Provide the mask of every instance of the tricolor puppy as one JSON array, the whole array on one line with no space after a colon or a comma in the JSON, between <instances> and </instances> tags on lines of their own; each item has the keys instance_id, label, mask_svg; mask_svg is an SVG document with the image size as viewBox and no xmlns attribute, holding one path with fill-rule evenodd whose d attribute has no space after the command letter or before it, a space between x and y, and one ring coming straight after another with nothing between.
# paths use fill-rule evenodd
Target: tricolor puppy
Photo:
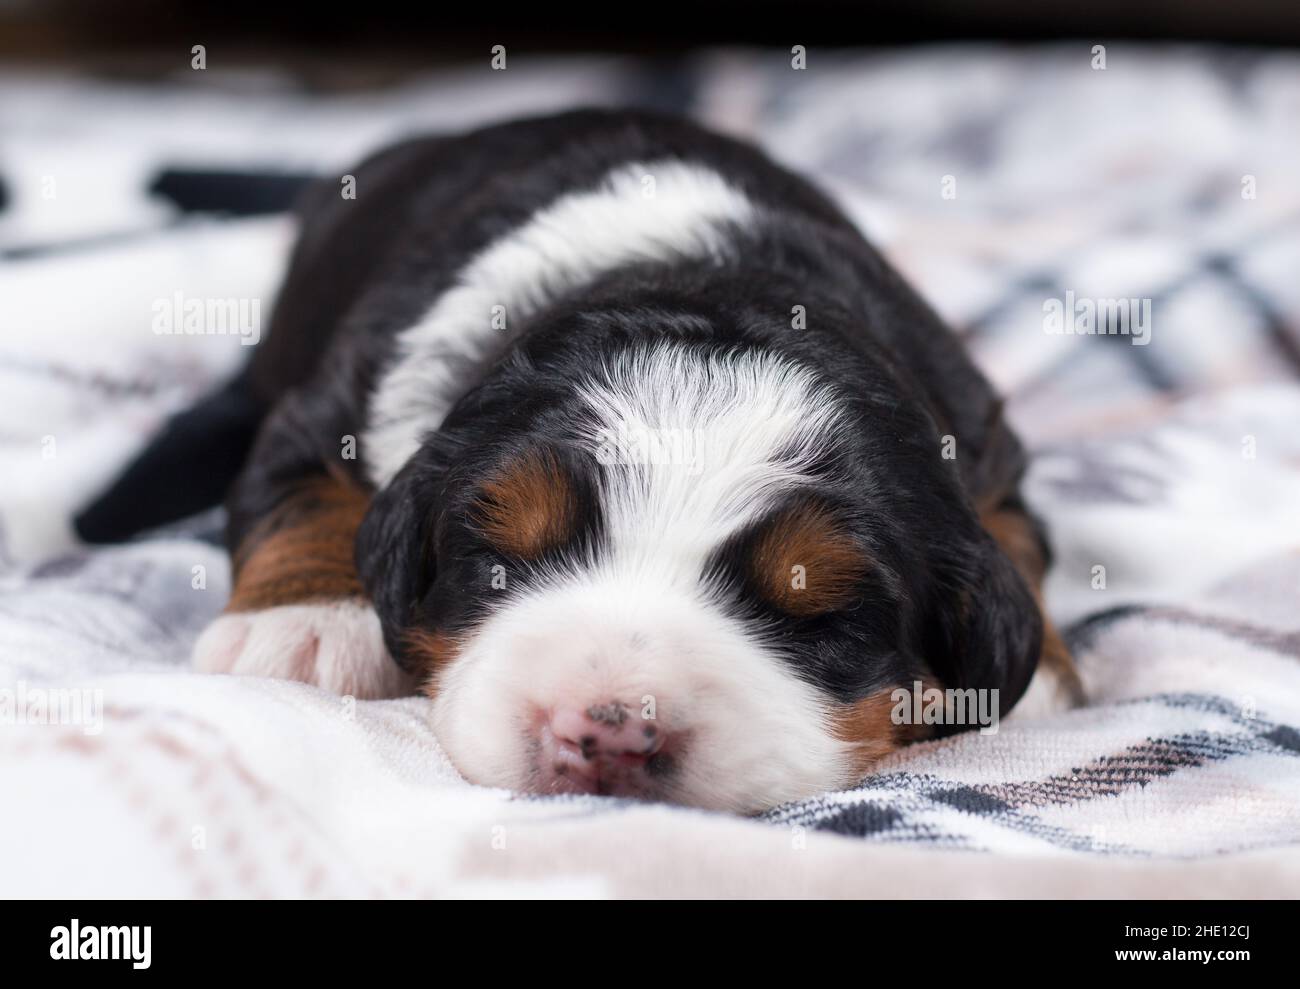
<instances>
[{"instance_id":1,"label":"tricolor puppy","mask_svg":"<svg viewBox=\"0 0 1300 989\"><path fill-rule=\"evenodd\" d=\"M336 180L316 188L304 204L302 233L269 330L243 377L189 418L228 445L261 424L227 500L235 587L227 610L199 639L194 660L201 670L293 678L368 698L424 691L444 750L470 781L537 793L607 793L749 812L857 781L877 758L936 727L901 723L890 693L917 683L998 692L1003 715L1020 699L1044 656L1069 680L1068 656L1041 616L1037 592L1047 561L1044 537L1017 494L1025 459L992 391L954 337L821 192L750 147L674 119L634 112L579 112L394 146L355 169L356 199L343 199Z\"/></svg>"}]
</instances>

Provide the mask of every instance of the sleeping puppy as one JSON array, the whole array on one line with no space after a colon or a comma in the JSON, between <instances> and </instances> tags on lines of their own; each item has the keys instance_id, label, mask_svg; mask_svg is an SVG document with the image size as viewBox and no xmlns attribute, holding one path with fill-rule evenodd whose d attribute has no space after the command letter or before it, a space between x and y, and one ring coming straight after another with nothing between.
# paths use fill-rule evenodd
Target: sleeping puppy
<instances>
[{"instance_id":1,"label":"sleeping puppy","mask_svg":"<svg viewBox=\"0 0 1300 989\"><path fill-rule=\"evenodd\" d=\"M1042 616L1038 591L1048 559L1043 533L1017 493L1026 461L991 389L952 334L820 192L750 147L674 119L643 113L584 111L400 144L355 170L355 200L327 182L305 198L302 232L267 335L240 379L187 418L229 447L257 434L226 501L234 586L227 610L198 639L194 661L201 670L291 678L365 698L425 692L440 743L469 781L538 793L603 793L749 812L857 781L876 760L912 739L969 725L911 723L892 698L915 685L994 692L1003 715L1022 697L1040 662L1068 693L1076 686L1063 645Z\"/></svg>"}]
</instances>

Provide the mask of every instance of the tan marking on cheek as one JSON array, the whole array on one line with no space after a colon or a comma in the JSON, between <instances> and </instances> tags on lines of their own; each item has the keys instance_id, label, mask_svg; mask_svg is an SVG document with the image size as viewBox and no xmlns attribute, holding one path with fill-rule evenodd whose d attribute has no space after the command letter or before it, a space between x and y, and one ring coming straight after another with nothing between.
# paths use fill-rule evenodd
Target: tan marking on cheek
<instances>
[{"instance_id":1,"label":"tan marking on cheek","mask_svg":"<svg viewBox=\"0 0 1300 989\"><path fill-rule=\"evenodd\" d=\"M473 515L474 520L485 537L499 550L526 559L532 559L563 543L571 536L577 522L578 506L571 483L561 467L550 456L530 454L484 485Z\"/></svg>"},{"instance_id":2,"label":"tan marking on cheek","mask_svg":"<svg viewBox=\"0 0 1300 989\"><path fill-rule=\"evenodd\" d=\"M757 543L752 559L753 574L763 596L786 613L799 617L810 617L835 611L852 603L856 596L858 583L871 561L842 528L821 508L787 510L770 524Z\"/></svg>"},{"instance_id":3,"label":"tan marking on cheek","mask_svg":"<svg viewBox=\"0 0 1300 989\"><path fill-rule=\"evenodd\" d=\"M1085 699L1082 683L1068 648L1045 610L1041 587L1047 568L1047 563L1033 523L1025 513L1013 507L1003 507L980 512L980 522L1015 567L1029 588L1041 615L1043 631L1043 641L1040 664L1059 680L1066 693L1077 703Z\"/></svg>"},{"instance_id":4,"label":"tan marking on cheek","mask_svg":"<svg viewBox=\"0 0 1300 989\"><path fill-rule=\"evenodd\" d=\"M894 723L893 714L897 704L892 695L900 687L894 686L881 689L855 702L839 705L832 715L832 730L836 737L853 745L851 756L854 773L865 775L881 759L910 742L929 737L934 726L899 723ZM933 680L924 680L923 689L939 685ZM907 690L910 699L912 688L901 688Z\"/></svg>"},{"instance_id":5,"label":"tan marking on cheek","mask_svg":"<svg viewBox=\"0 0 1300 989\"><path fill-rule=\"evenodd\" d=\"M369 495L352 483L335 478L324 478L307 484L276 508L238 547L233 558L234 579L231 597L226 610L233 612L257 610L312 601L365 597L354 559L355 536L369 503Z\"/></svg>"},{"instance_id":6,"label":"tan marking on cheek","mask_svg":"<svg viewBox=\"0 0 1300 989\"><path fill-rule=\"evenodd\" d=\"M1009 508L980 513L980 523L1015 566L1032 590L1036 592L1045 574L1046 562L1031 520L1022 512Z\"/></svg>"},{"instance_id":7,"label":"tan marking on cheek","mask_svg":"<svg viewBox=\"0 0 1300 989\"><path fill-rule=\"evenodd\" d=\"M403 637L407 648L407 656L411 667L421 679L421 691L430 697L436 696L440 675L456 661L463 646L454 636L442 631L414 628L405 632Z\"/></svg>"}]
</instances>

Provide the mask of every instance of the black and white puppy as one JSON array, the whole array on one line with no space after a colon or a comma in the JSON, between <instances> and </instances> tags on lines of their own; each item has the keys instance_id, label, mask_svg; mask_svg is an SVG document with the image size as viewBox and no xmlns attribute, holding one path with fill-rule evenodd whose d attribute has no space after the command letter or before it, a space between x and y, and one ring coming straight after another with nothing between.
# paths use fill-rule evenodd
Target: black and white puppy
<instances>
[{"instance_id":1,"label":"black and white puppy","mask_svg":"<svg viewBox=\"0 0 1300 989\"><path fill-rule=\"evenodd\" d=\"M1042 618L1037 591L1048 561L1044 538L1017 494L1025 456L1000 415L1000 402L952 335L821 192L750 147L678 120L639 112L583 111L406 143L375 156L355 170L355 200L326 182L305 198L302 233L266 339L241 379L194 414L224 436L257 438L227 498L235 586L228 610L201 635L194 657L201 670L295 678L364 697L425 691L441 745L470 781L540 793L602 792L750 812L856 781L877 758L936 727L903 723L890 692L919 682L959 690L998 690L1003 715L1024 693L1043 656L1071 684L1067 653Z\"/></svg>"}]
</instances>

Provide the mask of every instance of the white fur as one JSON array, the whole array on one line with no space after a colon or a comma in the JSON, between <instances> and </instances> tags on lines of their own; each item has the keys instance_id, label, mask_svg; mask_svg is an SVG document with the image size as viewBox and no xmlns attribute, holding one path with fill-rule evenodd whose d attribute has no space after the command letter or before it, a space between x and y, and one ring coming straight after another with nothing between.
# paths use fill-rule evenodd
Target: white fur
<instances>
[{"instance_id":1,"label":"white fur","mask_svg":"<svg viewBox=\"0 0 1300 989\"><path fill-rule=\"evenodd\" d=\"M466 360L481 364L506 347L525 320L549 302L615 268L638 261L681 257L706 261L727 251L726 222L745 223L754 215L751 202L712 170L682 162L663 161L622 166L609 174L595 189L566 195L536 213L518 229L492 243L461 271L454 286L440 296L418 322L401 332L396 341L396 354L372 396L363 453L372 481L382 488L417 450L423 437L437 428L468 385L460 369ZM494 306L504 307L506 330L492 328ZM653 196L648 195L647 177L653 179Z\"/></svg>"},{"instance_id":2,"label":"white fur","mask_svg":"<svg viewBox=\"0 0 1300 989\"><path fill-rule=\"evenodd\" d=\"M672 446L672 438L689 433L691 457L683 462L605 466L602 471L602 509L612 551L605 564L614 575L655 576L678 586L694 587L706 557L729 536L768 509L776 497L807 482L809 469L826 455L839 424L836 396L804 369L770 354L704 355L679 345L661 344L605 367L579 388L599 423L581 438L598 461L609 437L663 437L662 446Z\"/></svg>"},{"instance_id":3,"label":"white fur","mask_svg":"<svg viewBox=\"0 0 1300 989\"><path fill-rule=\"evenodd\" d=\"M492 616L440 678L434 704L434 724L440 743L465 776L478 783L528 789L533 779L528 742L540 719L555 706L620 701L641 717L653 703L654 724L662 734L685 733L687 745L663 796L676 802L714 809L751 812L852 782L844 745L830 733L823 704L814 690L702 597L643 583L579 578L526 596Z\"/></svg>"},{"instance_id":4,"label":"white fur","mask_svg":"<svg viewBox=\"0 0 1300 989\"><path fill-rule=\"evenodd\" d=\"M351 601L280 606L260 611L222 614L204 630L196 643L193 655L194 666L201 671L300 680L340 694L364 699L399 696L409 693L413 684L389 656L384 645L379 618L370 606Z\"/></svg>"},{"instance_id":5,"label":"white fur","mask_svg":"<svg viewBox=\"0 0 1300 989\"><path fill-rule=\"evenodd\" d=\"M581 389L602 425L581 438L594 455L610 431L692 429L698 439L698 458L682 463L626 463L602 467L601 498L607 542L599 558L553 574L491 616L436 685L435 719L440 739L463 773L476 782L527 788L531 770L528 740L538 720L560 703L584 707L618 701L637 711L653 696L661 731L686 734L690 741L666 795L681 803L748 812L851 782L847 746L830 731L826 701L753 633L725 615L704 575L707 558L733 531L772 505L776 497L805 483L812 458L835 432L836 401L803 370L770 356L702 357L679 347L664 345L601 371Z\"/></svg>"}]
</instances>

